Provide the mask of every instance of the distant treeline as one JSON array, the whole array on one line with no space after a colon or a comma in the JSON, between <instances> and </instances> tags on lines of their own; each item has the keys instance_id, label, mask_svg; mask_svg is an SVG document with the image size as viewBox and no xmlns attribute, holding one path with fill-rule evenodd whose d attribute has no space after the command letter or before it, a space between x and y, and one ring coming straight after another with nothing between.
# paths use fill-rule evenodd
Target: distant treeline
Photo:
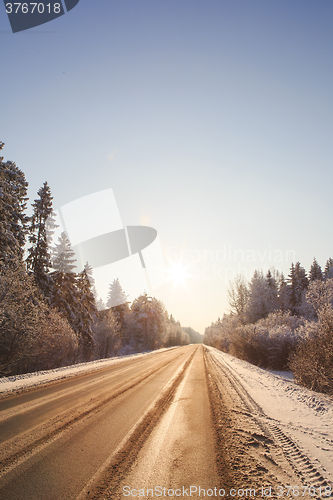
<instances>
[{"instance_id":1,"label":"distant treeline","mask_svg":"<svg viewBox=\"0 0 333 500\"><path fill-rule=\"evenodd\" d=\"M202 343L203 339L203 335L196 331L190 327L182 327L182 330L188 335L190 343L193 344Z\"/></svg>"}]
</instances>

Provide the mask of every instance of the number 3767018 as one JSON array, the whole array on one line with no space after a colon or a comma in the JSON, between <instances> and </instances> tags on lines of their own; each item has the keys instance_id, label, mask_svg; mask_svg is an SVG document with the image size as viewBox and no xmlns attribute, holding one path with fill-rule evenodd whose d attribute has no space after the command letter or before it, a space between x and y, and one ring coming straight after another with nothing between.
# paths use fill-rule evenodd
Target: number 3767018
<instances>
[{"instance_id":1,"label":"number 3767018","mask_svg":"<svg viewBox=\"0 0 333 500\"><path fill-rule=\"evenodd\" d=\"M32 13L38 14L49 13L49 14L54 13L56 14L61 13L61 3L55 3L53 4L49 3L45 5L44 3L6 3L6 11L8 15L14 13L16 14L21 13L25 14Z\"/></svg>"}]
</instances>

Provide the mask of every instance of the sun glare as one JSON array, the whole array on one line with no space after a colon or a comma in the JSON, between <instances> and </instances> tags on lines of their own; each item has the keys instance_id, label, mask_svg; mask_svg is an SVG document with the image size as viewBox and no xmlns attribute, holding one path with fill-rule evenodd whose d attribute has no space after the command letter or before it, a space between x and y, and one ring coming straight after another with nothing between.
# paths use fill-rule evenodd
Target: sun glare
<instances>
[{"instance_id":1,"label":"sun glare","mask_svg":"<svg viewBox=\"0 0 333 500\"><path fill-rule=\"evenodd\" d=\"M191 275L187 272L189 265L183 265L181 261L176 263L170 261L169 266L170 267L166 270L167 274L167 281L172 281L174 286L174 287L178 287L180 285L184 286L186 289L187 287L186 279L191 277Z\"/></svg>"}]
</instances>

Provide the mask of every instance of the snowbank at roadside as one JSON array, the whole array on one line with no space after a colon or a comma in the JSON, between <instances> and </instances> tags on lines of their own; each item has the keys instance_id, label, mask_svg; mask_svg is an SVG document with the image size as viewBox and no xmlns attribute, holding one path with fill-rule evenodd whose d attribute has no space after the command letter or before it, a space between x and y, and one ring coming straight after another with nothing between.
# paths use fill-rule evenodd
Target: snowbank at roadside
<instances>
[{"instance_id":1,"label":"snowbank at roadside","mask_svg":"<svg viewBox=\"0 0 333 500\"><path fill-rule=\"evenodd\" d=\"M293 382L289 372L273 373L257 367L209 346L208 349L216 359L219 365L226 365L231 372L238 380L252 398L262 409L272 423L279 425L282 430L313 462L318 464L326 473L326 477L333 482L333 398L329 396L315 392L300 386Z\"/></svg>"}]
</instances>

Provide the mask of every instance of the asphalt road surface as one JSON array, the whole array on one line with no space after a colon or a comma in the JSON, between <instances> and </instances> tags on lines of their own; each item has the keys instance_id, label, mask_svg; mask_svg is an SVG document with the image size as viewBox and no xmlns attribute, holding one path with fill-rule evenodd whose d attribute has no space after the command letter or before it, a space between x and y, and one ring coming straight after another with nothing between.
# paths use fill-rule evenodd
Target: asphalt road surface
<instances>
[{"instance_id":1,"label":"asphalt road surface","mask_svg":"<svg viewBox=\"0 0 333 500\"><path fill-rule=\"evenodd\" d=\"M214 364L214 360L202 345L191 345L153 353L137 359L125 360L118 364L0 400L0 500L64 500L156 498L193 498L262 497L279 498L274 494L269 495L269 486L276 492L281 484L297 484L297 475L270 433L261 425L251 401L242 387L238 387L227 372L222 376Z\"/></svg>"},{"instance_id":2,"label":"asphalt road surface","mask_svg":"<svg viewBox=\"0 0 333 500\"><path fill-rule=\"evenodd\" d=\"M128 360L115 366L15 396L0 400L0 458L1 462L0 499L48 500L73 499L84 496L87 484L95 486L117 461L117 474L121 474L133 461L142 443L170 404L179 384L183 383L185 375L188 381L188 368L194 358L202 361L202 346L187 346L153 354L136 360ZM126 449L126 465L120 458Z\"/></svg>"}]
</instances>

